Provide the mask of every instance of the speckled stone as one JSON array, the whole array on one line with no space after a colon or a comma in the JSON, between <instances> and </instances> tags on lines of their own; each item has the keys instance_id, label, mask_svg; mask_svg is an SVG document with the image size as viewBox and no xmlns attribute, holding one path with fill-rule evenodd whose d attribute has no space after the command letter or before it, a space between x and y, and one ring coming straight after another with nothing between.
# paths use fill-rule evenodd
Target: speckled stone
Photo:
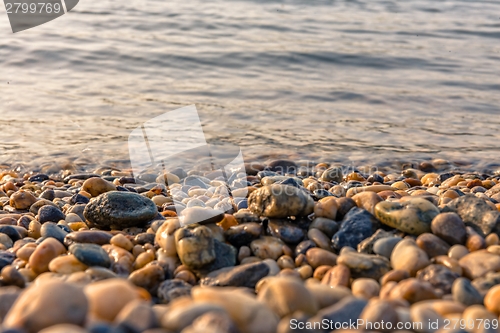
<instances>
[{"instance_id":1,"label":"speckled stone","mask_svg":"<svg viewBox=\"0 0 500 333\"><path fill-rule=\"evenodd\" d=\"M177 298L184 296L189 296L191 293L192 285L182 280L178 279L172 279L170 280L166 280L159 285L157 292L158 297L162 303L168 304L169 303Z\"/></svg>"},{"instance_id":2,"label":"speckled stone","mask_svg":"<svg viewBox=\"0 0 500 333\"><path fill-rule=\"evenodd\" d=\"M469 195L456 198L446 205L444 212L450 211L457 213L466 225L471 227L482 236L487 235L494 231L498 233L500 230L500 212L487 204L485 200Z\"/></svg>"},{"instance_id":3,"label":"speckled stone","mask_svg":"<svg viewBox=\"0 0 500 333\"><path fill-rule=\"evenodd\" d=\"M451 294L453 282L460 276L458 274L453 272L445 266L439 265L435 265L430 265L417 272L416 278L420 280L429 282L434 288L442 290L444 294Z\"/></svg>"},{"instance_id":4,"label":"speckled stone","mask_svg":"<svg viewBox=\"0 0 500 333\"><path fill-rule=\"evenodd\" d=\"M156 217L158 213L156 205L148 198L132 192L111 191L100 195L92 199L86 206L84 212L85 218L93 225L99 228L106 229L121 229L129 227L140 226Z\"/></svg>"},{"instance_id":5,"label":"speckled stone","mask_svg":"<svg viewBox=\"0 0 500 333\"><path fill-rule=\"evenodd\" d=\"M357 248L358 244L373 234L377 230L380 225L376 218L366 210L355 207L348 212L341 223L339 231L332 237L332 246L336 251L340 251L343 247L348 246L353 248Z\"/></svg>"},{"instance_id":6,"label":"speckled stone","mask_svg":"<svg viewBox=\"0 0 500 333\"><path fill-rule=\"evenodd\" d=\"M312 213L314 208L314 202L310 195L306 193L306 192L289 185L274 184L273 185L265 186L251 193L248 199L249 209L257 215L275 218L285 218L289 216L306 216Z\"/></svg>"},{"instance_id":7,"label":"speckled stone","mask_svg":"<svg viewBox=\"0 0 500 333\"><path fill-rule=\"evenodd\" d=\"M375 215L382 223L402 231L415 235L419 235L423 233L431 231L431 221L440 213L437 207L427 200L420 198L412 198L412 199L399 203L386 201L378 203L375 207Z\"/></svg>"}]
</instances>

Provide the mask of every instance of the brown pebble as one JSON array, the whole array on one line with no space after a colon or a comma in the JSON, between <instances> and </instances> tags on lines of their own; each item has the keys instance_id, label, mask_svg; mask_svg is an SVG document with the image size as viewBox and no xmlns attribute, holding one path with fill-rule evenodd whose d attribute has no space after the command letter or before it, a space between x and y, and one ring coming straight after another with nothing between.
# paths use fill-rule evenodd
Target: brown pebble
<instances>
[{"instance_id":1,"label":"brown pebble","mask_svg":"<svg viewBox=\"0 0 500 333\"><path fill-rule=\"evenodd\" d=\"M348 287L350 283L350 271L348 267L344 265L340 264L333 267L326 273L320 283L333 287L340 286Z\"/></svg>"},{"instance_id":2,"label":"brown pebble","mask_svg":"<svg viewBox=\"0 0 500 333\"><path fill-rule=\"evenodd\" d=\"M115 235L110 239L109 243L116 246L120 247L128 251L130 251L132 250L134 245L133 244L126 236L120 233Z\"/></svg>"},{"instance_id":3,"label":"brown pebble","mask_svg":"<svg viewBox=\"0 0 500 333\"><path fill-rule=\"evenodd\" d=\"M325 275L332 267L332 266L327 265L323 265L318 267L314 270L313 277L318 280L321 281Z\"/></svg>"},{"instance_id":4,"label":"brown pebble","mask_svg":"<svg viewBox=\"0 0 500 333\"><path fill-rule=\"evenodd\" d=\"M376 280L368 278L358 278L353 281L351 287L352 292L354 296L367 299L370 299L379 295L380 289L380 285Z\"/></svg>"},{"instance_id":5,"label":"brown pebble","mask_svg":"<svg viewBox=\"0 0 500 333\"><path fill-rule=\"evenodd\" d=\"M455 245L451 247L448 253L448 256L456 260L459 260L466 255L470 253L468 249L465 246L461 245Z\"/></svg>"},{"instance_id":6,"label":"brown pebble","mask_svg":"<svg viewBox=\"0 0 500 333\"><path fill-rule=\"evenodd\" d=\"M466 239L466 231L465 226L462 220L459 215L453 212L439 213L432 221L431 225L431 229L434 234L442 239L451 245L460 244L464 244Z\"/></svg>"},{"instance_id":7,"label":"brown pebble","mask_svg":"<svg viewBox=\"0 0 500 333\"><path fill-rule=\"evenodd\" d=\"M437 299L438 297L433 288L431 284L425 281L420 281L415 278L410 278L400 281L391 291L389 297L392 299L396 299L400 298L404 299L413 304L417 302L429 299Z\"/></svg>"},{"instance_id":8,"label":"brown pebble","mask_svg":"<svg viewBox=\"0 0 500 333\"><path fill-rule=\"evenodd\" d=\"M111 191L115 191L116 190L116 186L110 182L98 177L93 177L88 179L84 182L82 186L82 190L88 193L93 197L96 197L101 194L104 193Z\"/></svg>"},{"instance_id":9,"label":"brown pebble","mask_svg":"<svg viewBox=\"0 0 500 333\"><path fill-rule=\"evenodd\" d=\"M488 246L494 245L498 245L499 243L499 236L495 233L490 233L485 239L487 247Z\"/></svg>"},{"instance_id":10,"label":"brown pebble","mask_svg":"<svg viewBox=\"0 0 500 333\"><path fill-rule=\"evenodd\" d=\"M391 270L383 276L380 280L380 285L384 285L391 281L397 282L401 281L410 277L409 273L407 271L403 270Z\"/></svg>"},{"instance_id":11,"label":"brown pebble","mask_svg":"<svg viewBox=\"0 0 500 333\"><path fill-rule=\"evenodd\" d=\"M277 262L278 266L282 269L288 268L293 269L295 268L295 263L293 259L290 256L284 255L279 258L278 258Z\"/></svg>"},{"instance_id":12,"label":"brown pebble","mask_svg":"<svg viewBox=\"0 0 500 333\"><path fill-rule=\"evenodd\" d=\"M191 271L187 270L183 270L174 275L176 279L184 280L186 282L192 285L196 285L196 283L197 281L195 276Z\"/></svg>"},{"instance_id":13,"label":"brown pebble","mask_svg":"<svg viewBox=\"0 0 500 333\"><path fill-rule=\"evenodd\" d=\"M324 249L318 248L310 248L306 253L307 262L314 268L324 265L334 266L336 264L338 256L331 252Z\"/></svg>"},{"instance_id":14,"label":"brown pebble","mask_svg":"<svg viewBox=\"0 0 500 333\"><path fill-rule=\"evenodd\" d=\"M11 265L9 265L4 267L1 271L1 276L4 284L16 286L22 288L24 288L26 283L24 277L19 272L16 268Z\"/></svg>"},{"instance_id":15,"label":"brown pebble","mask_svg":"<svg viewBox=\"0 0 500 333\"><path fill-rule=\"evenodd\" d=\"M309 265L304 265L296 269L299 273L302 279L305 280L313 276L313 270L311 266Z\"/></svg>"},{"instance_id":16,"label":"brown pebble","mask_svg":"<svg viewBox=\"0 0 500 333\"><path fill-rule=\"evenodd\" d=\"M492 287L487 293L484 299L484 304L487 309L491 312L498 316L499 314L500 316L500 285L495 285L497 286Z\"/></svg>"},{"instance_id":17,"label":"brown pebble","mask_svg":"<svg viewBox=\"0 0 500 333\"><path fill-rule=\"evenodd\" d=\"M430 258L441 255L445 255L449 252L450 245L435 235L428 233L424 233L416 238L416 243L421 249L425 251Z\"/></svg>"},{"instance_id":18,"label":"brown pebble","mask_svg":"<svg viewBox=\"0 0 500 333\"><path fill-rule=\"evenodd\" d=\"M9 204L16 209L21 210L25 210L29 209L29 207L37 201L36 197L28 191L23 190L19 190L10 196L10 199Z\"/></svg>"},{"instance_id":19,"label":"brown pebble","mask_svg":"<svg viewBox=\"0 0 500 333\"><path fill-rule=\"evenodd\" d=\"M49 265L50 261L60 255L66 252L66 248L58 241L54 238L47 238L40 243L32 254L29 259L29 264L31 268L34 272L39 274L45 272L49 271Z\"/></svg>"}]
</instances>

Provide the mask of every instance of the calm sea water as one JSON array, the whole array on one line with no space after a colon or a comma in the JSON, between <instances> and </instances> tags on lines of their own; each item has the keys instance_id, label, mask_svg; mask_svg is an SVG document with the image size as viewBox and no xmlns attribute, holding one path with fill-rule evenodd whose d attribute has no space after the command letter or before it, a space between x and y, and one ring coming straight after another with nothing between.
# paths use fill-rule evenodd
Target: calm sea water
<instances>
[{"instance_id":1,"label":"calm sea water","mask_svg":"<svg viewBox=\"0 0 500 333\"><path fill-rule=\"evenodd\" d=\"M185 105L197 104L207 140L214 143L227 142L240 145L247 156L267 156L272 153L302 157L357 162L442 157L494 168L500 160L500 1L462 0L437 1L433 0L384 1L380 0L291 1L249 0L182 1L174 0L81 1L75 9L57 20L21 33L11 34L4 6L0 11L0 162L22 161L36 163L67 158L99 163L128 157L127 140L130 131L151 118Z\"/></svg>"}]
</instances>

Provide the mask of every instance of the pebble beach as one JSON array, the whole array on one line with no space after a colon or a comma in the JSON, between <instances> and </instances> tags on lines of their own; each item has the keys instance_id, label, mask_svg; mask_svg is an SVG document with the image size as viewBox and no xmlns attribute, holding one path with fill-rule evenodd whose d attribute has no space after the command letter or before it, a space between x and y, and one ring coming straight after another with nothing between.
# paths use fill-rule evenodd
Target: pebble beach
<instances>
[{"instance_id":1,"label":"pebble beach","mask_svg":"<svg viewBox=\"0 0 500 333\"><path fill-rule=\"evenodd\" d=\"M500 176L496 173L487 174L463 171L444 159L401 165L400 170L378 170L374 166L354 168L330 163L305 163L288 160L249 163L225 178L217 171L175 169L160 175L146 172L135 177L126 169L104 166L81 174L70 168L51 173L23 172L4 164L0 173L0 320L3 333L60 333L121 332L171 333L362 332L498 332L500 309ZM236 183L245 185L231 192L227 190Z\"/></svg>"}]
</instances>

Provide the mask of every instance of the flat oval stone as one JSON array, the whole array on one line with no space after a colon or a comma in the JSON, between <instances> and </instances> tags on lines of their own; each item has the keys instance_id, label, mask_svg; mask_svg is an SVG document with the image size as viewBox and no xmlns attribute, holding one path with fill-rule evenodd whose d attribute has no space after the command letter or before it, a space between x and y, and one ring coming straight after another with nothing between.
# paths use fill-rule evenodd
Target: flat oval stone
<instances>
[{"instance_id":1,"label":"flat oval stone","mask_svg":"<svg viewBox=\"0 0 500 333\"><path fill-rule=\"evenodd\" d=\"M75 243L70 246L69 250L79 261L88 266L99 266L109 268L111 264L110 258L105 250L101 246L94 244L87 244L89 243L79 244Z\"/></svg>"},{"instance_id":2,"label":"flat oval stone","mask_svg":"<svg viewBox=\"0 0 500 333\"><path fill-rule=\"evenodd\" d=\"M252 192L248 199L249 209L257 215L275 218L285 218L289 216L306 216L312 213L314 209L314 201L309 194L302 190L289 185L273 184L274 185L265 186Z\"/></svg>"},{"instance_id":3,"label":"flat oval stone","mask_svg":"<svg viewBox=\"0 0 500 333\"><path fill-rule=\"evenodd\" d=\"M380 202L375 206L375 216L384 224L410 234L417 235L431 231L431 221L440 213L439 209L427 200L419 198L413 198L401 203L388 201Z\"/></svg>"},{"instance_id":4,"label":"flat oval stone","mask_svg":"<svg viewBox=\"0 0 500 333\"><path fill-rule=\"evenodd\" d=\"M130 192L112 191L100 195L92 199L86 206L84 212L85 218L93 225L99 228L106 229L120 229L142 225L156 217L158 211L154 202L148 198L138 194Z\"/></svg>"},{"instance_id":5,"label":"flat oval stone","mask_svg":"<svg viewBox=\"0 0 500 333\"><path fill-rule=\"evenodd\" d=\"M269 266L263 261L236 266L224 268L211 272L204 278L200 282L201 285L216 286L222 286L243 287L254 288L258 281L268 275L270 271Z\"/></svg>"},{"instance_id":6,"label":"flat oval stone","mask_svg":"<svg viewBox=\"0 0 500 333\"><path fill-rule=\"evenodd\" d=\"M96 244L100 245L109 244L111 239L113 235L109 232L98 230L83 230L79 231L70 233L65 237L64 242L65 246L69 246L74 243L89 243Z\"/></svg>"},{"instance_id":7,"label":"flat oval stone","mask_svg":"<svg viewBox=\"0 0 500 333\"><path fill-rule=\"evenodd\" d=\"M40 230L41 236L44 238L54 238L56 239L63 244L66 236L69 233L65 231L65 230L55 223L51 222L47 222L42 225L42 226Z\"/></svg>"},{"instance_id":8,"label":"flat oval stone","mask_svg":"<svg viewBox=\"0 0 500 333\"><path fill-rule=\"evenodd\" d=\"M389 259L390 259L394 247L403 239L399 237L386 237L378 240L374 243L373 248L373 252L377 254L381 255Z\"/></svg>"}]
</instances>

